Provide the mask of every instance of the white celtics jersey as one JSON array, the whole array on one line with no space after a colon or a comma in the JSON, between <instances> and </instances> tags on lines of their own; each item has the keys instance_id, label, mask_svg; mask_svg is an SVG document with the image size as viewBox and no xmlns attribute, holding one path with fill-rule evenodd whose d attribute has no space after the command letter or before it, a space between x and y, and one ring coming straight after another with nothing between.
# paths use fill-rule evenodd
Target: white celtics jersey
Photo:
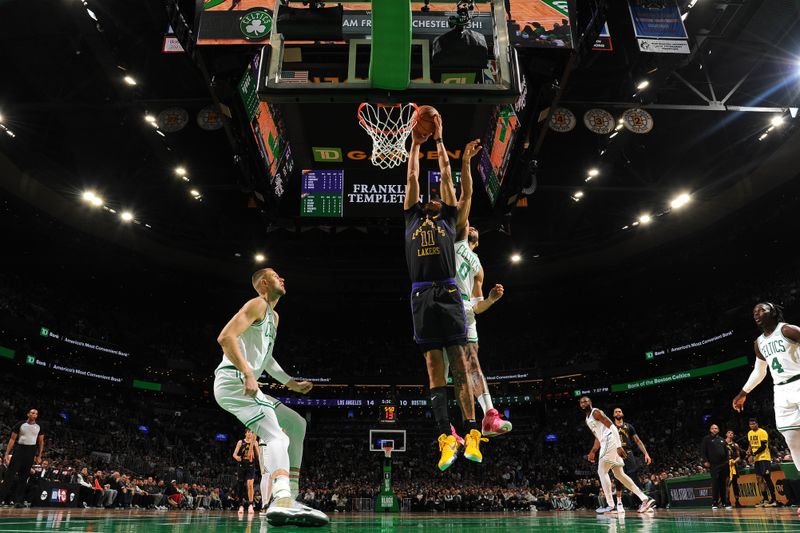
<instances>
[{"instance_id":1,"label":"white celtics jersey","mask_svg":"<svg viewBox=\"0 0 800 533\"><path fill-rule=\"evenodd\" d=\"M598 441L602 442L603 440L602 436L605 429L604 425L593 417L593 412L598 411L603 412L593 407L589 414L586 418L586 424L590 430L598 440Z\"/></svg>"},{"instance_id":2,"label":"white celtics jersey","mask_svg":"<svg viewBox=\"0 0 800 533\"><path fill-rule=\"evenodd\" d=\"M782 333L782 328L786 323L780 322L769 336L762 335L758 337L757 344L760 352L767 362L774 382L776 384L784 383L788 380L800 374L800 344L786 338Z\"/></svg>"},{"instance_id":3,"label":"white celtics jersey","mask_svg":"<svg viewBox=\"0 0 800 533\"><path fill-rule=\"evenodd\" d=\"M271 360L277 332L273 311L267 304L267 313L263 320L252 324L236 339L248 365L253 369L254 376L259 377L262 373L267 363ZM229 358L223 354L223 358L217 369L235 367Z\"/></svg>"},{"instance_id":4,"label":"white celtics jersey","mask_svg":"<svg viewBox=\"0 0 800 533\"><path fill-rule=\"evenodd\" d=\"M481 268L481 264L477 255L470 248L467 240L455 241L456 275L456 282L462 296L462 300L469 301L472 295L474 280Z\"/></svg>"}]
</instances>

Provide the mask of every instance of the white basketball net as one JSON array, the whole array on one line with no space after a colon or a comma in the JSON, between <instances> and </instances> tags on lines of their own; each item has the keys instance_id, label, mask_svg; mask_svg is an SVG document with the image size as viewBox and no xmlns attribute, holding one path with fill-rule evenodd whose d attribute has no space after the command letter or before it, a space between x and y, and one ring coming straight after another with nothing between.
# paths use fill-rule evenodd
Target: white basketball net
<instances>
[{"instance_id":1,"label":"white basketball net","mask_svg":"<svg viewBox=\"0 0 800 533\"><path fill-rule=\"evenodd\" d=\"M359 124L372 137L373 145L371 160L372 164L384 170L398 166L407 160L408 156L406 141L416 123L416 105L412 103L406 104L376 104L362 103L359 107L358 112Z\"/></svg>"}]
</instances>

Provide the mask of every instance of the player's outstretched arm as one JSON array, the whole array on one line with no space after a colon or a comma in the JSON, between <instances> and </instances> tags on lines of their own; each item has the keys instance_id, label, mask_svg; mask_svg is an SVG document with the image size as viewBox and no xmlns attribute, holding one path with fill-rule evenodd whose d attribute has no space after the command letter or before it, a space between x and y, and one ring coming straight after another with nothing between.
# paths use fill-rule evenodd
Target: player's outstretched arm
<instances>
[{"instance_id":1,"label":"player's outstretched arm","mask_svg":"<svg viewBox=\"0 0 800 533\"><path fill-rule=\"evenodd\" d=\"M462 156L461 187L461 194L458 201L458 210L456 228L456 240L465 240L468 228L468 220L471 208L471 203L473 191L473 182L471 172L471 160L473 156L479 152L481 148L479 138L468 142L463 151Z\"/></svg>"},{"instance_id":2,"label":"player's outstretched arm","mask_svg":"<svg viewBox=\"0 0 800 533\"><path fill-rule=\"evenodd\" d=\"M408 157L407 168L407 179L404 203L404 209L407 210L420 202L419 192L419 154L421 144L425 142L429 136L422 136L412 129L412 142Z\"/></svg>"},{"instance_id":3,"label":"player's outstretched arm","mask_svg":"<svg viewBox=\"0 0 800 533\"><path fill-rule=\"evenodd\" d=\"M472 303L473 305L472 310L476 315L484 312L497 302L504 294L504 287L498 283L490 290L488 298L484 300L482 290L482 286L484 279L484 271L482 267L473 281Z\"/></svg>"},{"instance_id":4,"label":"player's outstretched arm","mask_svg":"<svg viewBox=\"0 0 800 533\"><path fill-rule=\"evenodd\" d=\"M443 126L441 116L437 114L433 118L435 126L434 133L434 139L436 143L437 149L438 162L440 170L441 181L440 185L441 197L443 203L449 206L456 206L457 204L453 182L451 168L448 154L447 154L443 139Z\"/></svg>"},{"instance_id":5,"label":"player's outstretched arm","mask_svg":"<svg viewBox=\"0 0 800 533\"><path fill-rule=\"evenodd\" d=\"M651 457L650 457L644 444L638 436L638 435L634 434L633 439L639 449L642 451L646 465L650 465L652 461Z\"/></svg>"},{"instance_id":6,"label":"player's outstretched arm","mask_svg":"<svg viewBox=\"0 0 800 533\"><path fill-rule=\"evenodd\" d=\"M753 371L742 389L733 400L732 405L734 410L738 412L742 412L747 395L765 378L768 371L767 363L759 349L756 341L754 344L756 359Z\"/></svg>"},{"instance_id":7,"label":"player's outstretched arm","mask_svg":"<svg viewBox=\"0 0 800 533\"><path fill-rule=\"evenodd\" d=\"M239 454L242 443L242 440L239 440L232 455L234 459L238 462L241 462L241 458Z\"/></svg>"},{"instance_id":8,"label":"player's outstretched arm","mask_svg":"<svg viewBox=\"0 0 800 533\"><path fill-rule=\"evenodd\" d=\"M261 297L252 299L246 303L226 325L218 336L217 340L227 357L244 376L244 393L249 396L255 396L258 390L258 386L252 368L248 365L237 341L238 337L252 324L262 319L266 312L267 302Z\"/></svg>"}]
</instances>

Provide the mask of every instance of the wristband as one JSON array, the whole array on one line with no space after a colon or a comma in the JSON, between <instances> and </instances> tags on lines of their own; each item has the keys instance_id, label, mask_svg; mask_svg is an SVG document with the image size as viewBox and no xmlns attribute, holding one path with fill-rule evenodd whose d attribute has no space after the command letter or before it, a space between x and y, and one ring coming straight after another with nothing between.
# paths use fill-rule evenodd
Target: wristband
<instances>
[{"instance_id":1,"label":"wristband","mask_svg":"<svg viewBox=\"0 0 800 533\"><path fill-rule=\"evenodd\" d=\"M442 138L435 138L432 140L438 144L444 143Z\"/></svg>"}]
</instances>

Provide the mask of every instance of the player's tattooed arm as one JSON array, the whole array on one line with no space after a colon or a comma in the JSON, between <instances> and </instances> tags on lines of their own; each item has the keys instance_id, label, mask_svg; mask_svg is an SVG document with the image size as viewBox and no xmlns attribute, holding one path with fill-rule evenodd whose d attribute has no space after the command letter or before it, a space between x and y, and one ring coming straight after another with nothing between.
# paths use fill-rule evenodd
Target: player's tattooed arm
<instances>
[{"instance_id":1,"label":"player's tattooed arm","mask_svg":"<svg viewBox=\"0 0 800 533\"><path fill-rule=\"evenodd\" d=\"M253 323L262 320L266 313L268 303L261 297L252 299L246 303L226 325L220 333L217 339L225 354L233 364L244 375L244 393L248 396L255 396L258 390L258 385L252 369L248 364L237 341L238 337Z\"/></svg>"},{"instance_id":2,"label":"player's tattooed arm","mask_svg":"<svg viewBox=\"0 0 800 533\"><path fill-rule=\"evenodd\" d=\"M461 194L458 201L457 232L457 240L462 240L466 238L468 227L468 220L471 208L471 204L473 191L473 183L471 171L471 160L473 156L479 152L481 148L479 138L468 142L463 151L462 156L461 187Z\"/></svg>"}]
</instances>

